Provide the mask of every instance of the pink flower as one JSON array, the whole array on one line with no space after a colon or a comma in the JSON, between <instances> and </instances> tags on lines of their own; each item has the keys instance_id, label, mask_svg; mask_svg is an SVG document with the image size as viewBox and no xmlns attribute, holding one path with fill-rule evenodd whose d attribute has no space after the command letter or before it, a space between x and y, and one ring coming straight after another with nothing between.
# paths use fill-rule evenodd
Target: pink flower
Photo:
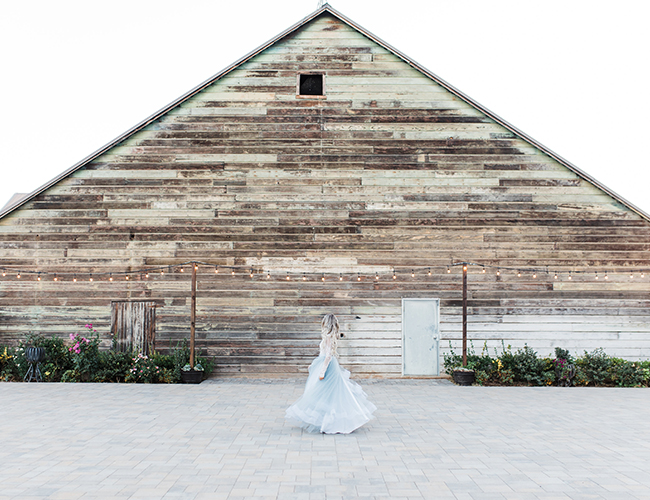
<instances>
[{"instance_id":1,"label":"pink flower","mask_svg":"<svg viewBox=\"0 0 650 500\"><path fill-rule=\"evenodd\" d=\"M74 340L75 338L75 334L70 333L72 334L69 335L71 340Z\"/></svg>"}]
</instances>

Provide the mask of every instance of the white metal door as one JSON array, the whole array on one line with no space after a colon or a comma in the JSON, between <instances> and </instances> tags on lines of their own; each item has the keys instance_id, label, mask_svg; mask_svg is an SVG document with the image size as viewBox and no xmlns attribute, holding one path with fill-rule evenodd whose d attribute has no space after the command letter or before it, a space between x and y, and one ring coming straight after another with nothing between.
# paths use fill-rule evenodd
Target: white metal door
<instances>
[{"instance_id":1,"label":"white metal door","mask_svg":"<svg viewBox=\"0 0 650 500\"><path fill-rule=\"evenodd\" d=\"M425 298L427 299L402 299L402 374L410 376L428 376L439 375L439 299Z\"/></svg>"}]
</instances>

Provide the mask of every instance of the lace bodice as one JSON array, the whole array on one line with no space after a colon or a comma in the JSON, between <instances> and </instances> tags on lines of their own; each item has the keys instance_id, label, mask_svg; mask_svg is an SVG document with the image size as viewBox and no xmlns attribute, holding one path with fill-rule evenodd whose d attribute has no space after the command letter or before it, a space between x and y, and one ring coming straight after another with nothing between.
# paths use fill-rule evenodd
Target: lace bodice
<instances>
[{"instance_id":1,"label":"lace bodice","mask_svg":"<svg viewBox=\"0 0 650 500\"><path fill-rule=\"evenodd\" d=\"M331 357L336 355L334 342L333 344L332 340L332 336L326 336L319 345L320 353L318 354Z\"/></svg>"}]
</instances>

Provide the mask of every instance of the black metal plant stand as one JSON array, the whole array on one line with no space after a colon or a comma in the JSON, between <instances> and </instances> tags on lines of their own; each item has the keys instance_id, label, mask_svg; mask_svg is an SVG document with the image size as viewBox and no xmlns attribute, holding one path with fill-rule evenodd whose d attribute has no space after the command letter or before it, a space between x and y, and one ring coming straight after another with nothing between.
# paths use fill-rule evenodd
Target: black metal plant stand
<instances>
[{"instance_id":1,"label":"black metal plant stand","mask_svg":"<svg viewBox=\"0 0 650 500\"><path fill-rule=\"evenodd\" d=\"M23 380L27 382L31 382L34 380L37 382L42 382L42 376L40 370L40 364L45 358L45 349L42 347L28 347L25 354L26 359L30 364L29 368Z\"/></svg>"}]
</instances>

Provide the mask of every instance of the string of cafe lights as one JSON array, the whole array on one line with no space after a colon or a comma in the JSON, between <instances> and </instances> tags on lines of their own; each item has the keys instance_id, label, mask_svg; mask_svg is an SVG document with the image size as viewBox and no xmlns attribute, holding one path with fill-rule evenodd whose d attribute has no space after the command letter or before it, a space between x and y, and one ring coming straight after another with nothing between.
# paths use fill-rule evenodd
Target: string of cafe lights
<instances>
[{"instance_id":1,"label":"string of cafe lights","mask_svg":"<svg viewBox=\"0 0 650 500\"><path fill-rule=\"evenodd\" d=\"M504 275L511 274L517 278L534 279L542 279L546 277L554 281L572 280L579 277L607 281L614 275L627 275L631 281L637 277L644 280L646 274L644 270L621 271L620 269L582 270L552 270L548 268L498 266L467 261L455 262L448 265L418 266L411 267L405 266L393 267L390 273L367 273L367 266L364 271L330 272L275 271L255 266L243 266L225 265L196 261L189 261L178 264L148 267L133 270L114 272L39 271L20 269L9 267L0 267L1 278L17 279L34 278L38 281L49 280L56 282L67 281L84 281L88 282L101 281L113 282L120 281L145 280L172 273L185 273L187 267L195 266L197 271L201 266L213 270L215 275L237 276L248 275L250 279L258 278L267 280L276 279L287 281L376 281L397 281L402 278L414 278L423 274L431 277L434 270L442 270L442 274L451 274L453 269L459 266L478 268L480 274L492 273L499 279L503 279Z\"/></svg>"}]
</instances>

